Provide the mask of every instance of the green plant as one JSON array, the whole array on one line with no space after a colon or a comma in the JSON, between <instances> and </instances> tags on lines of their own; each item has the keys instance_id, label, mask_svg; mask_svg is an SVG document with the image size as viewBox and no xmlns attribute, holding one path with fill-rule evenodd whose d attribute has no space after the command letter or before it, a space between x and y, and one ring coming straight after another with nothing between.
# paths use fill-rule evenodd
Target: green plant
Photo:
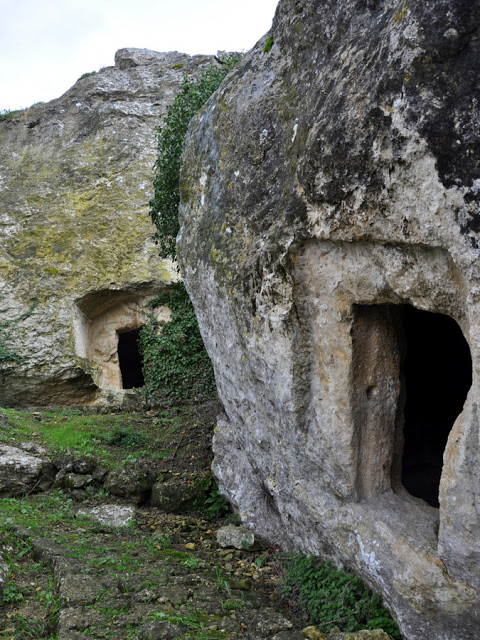
<instances>
[{"instance_id":1,"label":"green plant","mask_svg":"<svg viewBox=\"0 0 480 640\"><path fill-rule=\"evenodd\" d=\"M240 600L235 600L229 599L227 600L222 602L221 605L222 610L227 611L233 611L237 610L240 611L244 611L246 607L245 602L244 602Z\"/></svg>"},{"instance_id":2,"label":"green plant","mask_svg":"<svg viewBox=\"0 0 480 640\"><path fill-rule=\"evenodd\" d=\"M90 71L92 72L87 72L81 75L78 80L82 80L82 79L96 75L98 73L95 71Z\"/></svg>"},{"instance_id":3,"label":"green plant","mask_svg":"<svg viewBox=\"0 0 480 640\"><path fill-rule=\"evenodd\" d=\"M4 110L0 110L0 122L4 121L9 119L15 115L22 112L24 110L14 110L6 109Z\"/></svg>"},{"instance_id":4,"label":"green plant","mask_svg":"<svg viewBox=\"0 0 480 640\"><path fill-rule=\"evenodd\" d=\"M186 559L181 563L187 568L193 570L200 568L201 564L199 559L194 556L190 556L192 557Z\"/></svg>"},{"instance_id":5,"label":"green plant","mask_svg":"<svg viewBox=\"0 0 480 640\"><path fill-rule=\"evenodd\" d=\"M266 41L263 51L266 53L270 51L274 43L274 41L273 37L269 36Z\"/></svg>"},{"instance_id":6,"label":"green plant","mask_svg":"<svg viewBox=\"0 0 480 640\"><path fill-rule=\"evenodd\" d=\"M150 204L150 215L156 227L155 239L159 243L161 257L167 257L176 258L176 238L179 229L178 216L178 208L180 200L179 185L180 162L188 126L192 118L218 87L229 71L240 60L240 54L236 54L223 59L221 69L210 65L197 80L184 74L182 86L174 101L168 108L163 127L159 128L158 135L158 157L155 164L154 196Z\"/></svg>"},{"instance_id":7,"label":"green plant","mask_svg":"<svg viewBox=\"0 0 480 640\"><path fill-rule=\"evenodd\" d=\"M111 432L99 435L99 440L105 444L115 446L129 448L133 448L145 445L148 441L144 435L128 427L121 427L115 426Z\"/></svg>"},{"instance_id":8,"label":"green plant","mask_svg":"<svg viewBox=\"0 0 480 640\"><path fill-rule=\"evenodd\" d=\"M10 583L4 588L1 600L3 604L18 602L23 601L24 597L19 587L14 583Z\"/></svg>"},{"instance_id":9,"label":"green plant","mask_svg":"<svg viewBox=\"0 0 480 640\"><path fill-rule=\"evenodd\" d=\"M327 633L335 626L346 632L382 628L395 640L402 640L398 628L383 605L380 597L372 592L353 574L344 570L337 570L330 561L322 562L318 557L302 554L281 553L277 554L284 571L284 577L281 586L281 595L296 602L309 618L310 622Z\"/></svg>"},{"instance_id":10,"label":"green plant","mask_svg":"<svg viewBox=\"0 0 480 640\"><path fill-rule=\"evenodd\" d=\"M217 583L217 590L222 591L220 590L224 590L227 592L229 599L232 599L232 595L230 589L228 581L224 578L223 574L223 570L220 566L215 569L215 575Z\"/></svg>"},{"instance_id":11,"label":"green plant","mask_svg":"<svg viewBox=\"0 0 480 640\"><path fill-rule=\"evenodd\" d=\"M58 596L55 589L55 582L53 574L49 568L34 560L32 542L24 534L20 534L6 523L0 526L3 548L2 557L8 568L7 575L8 579L0 599L0 635L2 639L3 622L8 620L9 630L8 638L12 640L25 640L29 639L40 640L53 640L54 636L53 631L57 626L58 618ZM24 616L28 611L28 617Z\"/></svg>"},{"instance_id":12,"label":"green plant","mask_svg":"<svg viewBox=\"0 0 480 640\"><path fill-rule=\"evenodd\" d=\"M151 537L155 542L161 545L163 549L170 549L172 545L171 535L167 532L168 533L160 534L155 534Z\"/></svg>"},{"instance_id":13,"label":"green plant","mask_svg":"<svg viewBox=\"0 0 480 640\"><path fill-rule=\"evenodd\" d=\"M261 568L264 564L267 558L267 556L265 555L260 555L262 556L257 556L254 561L255 565L259 568Z\"/></svg>"},{"instance_id":14,"label":"green plant","mask_svg":"<svg viewBox=\"0 0 480 640\"><path fill-rule=\"evenodd\" d=\"M201 629L203 625L196 612L192 611L169 613L161 611L157 611L148 615L149 619L164 621L173 624L180 624L191 629Z\"/></svg>"},{"instance_id":15,"label":"green plant","mask_svg":"<svg viewBox=\"0 0 480 640\"><path fill-rule=\"evenodd\" d=\"M96 497L102 500L107 500L109 497L109 491L102 486L97 490L96 495Z\"/></svg>"},{"instance_id":16,"label":"green plant","mask_svg":"<svg viewBox=\"0 0 480 640\"><path fill-rule=\"evenodd\" d=\"M227 515L231 512L230 504L225 496L219 492L217 484L213 481L210 488L210 494L204 503L203 510L208 517L214 519L218 519Z\"/></svg>"},{"instance_id":17,"label":"green plant","mask_svg":"<svg viewBox=\"0 0 480 640\"><path fill-rule=\"evenodd\" d=\"M193 307L183 284L179 282L172 285L168 292L162 294L150 303L153 308L167 304L171 311L171 320L161 326L152 314L149 320L142 328L140 334L140 346L142 351L144 364L143 369L146 399L165 402L174 402L187 399L194 400L206 399L214 396L216 390L212 364L204 347Z\"/></svg>"}]
</instances>

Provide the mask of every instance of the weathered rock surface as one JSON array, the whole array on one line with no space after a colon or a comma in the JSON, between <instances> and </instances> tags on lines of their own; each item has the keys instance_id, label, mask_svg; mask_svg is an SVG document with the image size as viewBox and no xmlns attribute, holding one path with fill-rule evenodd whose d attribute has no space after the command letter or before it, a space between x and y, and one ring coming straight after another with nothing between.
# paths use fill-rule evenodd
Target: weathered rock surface
<instances>
[{"instance_id":1,"label":"weathered rock surface","mask_svg":"<svg viewBox=\"0 0 480 640\"><path fill-rule=\"evenodd\" d=\"M34 444L32 453L28 452L28 446L24 449L3 444L0 444L0 497L21 495L30 492L43 490L49 486L53 480L54 468L50 460L44 456L42 450L38 454Z\"/></svg>"},{"instance_id":2,"label":"weathered rock surface","mask_svg":"<svg viewBox=\"0 0 480 640\"><path fill-rule=\"evenodd\" d=\"M156 478L153 471L147 465L137 462L124 467L118 467L109 472L104 479L104 486L105 490L114 495L125 498L128 498L139 503L145 501L149 495Z\"/></svg>"},{"instance_id":3,"label":"weathered rock surface","mask_svg":"<svg viewBox=\"0 0 480 640\"><path fill-rule=\"evenodd\" d=\"M8 567L4 561L3 560L2 552L2 548L0 548L0 597L1 597L5 589L7 583L8 571Z\"/></svg>"},{"instance_id":4,"label":"weathered rock surface","mask_svg":"<svg viewBox=\"0 0 480 640\"><path fill-rule=\"evenodd\" d=\"M200 503L205 500L207 491L200 481L196 483L186 480L182 482L169 482L161 479L154 484L151 491L150 504L165 512L172 513L181 513L194 508L196 503Z\"/></svg>"},{"instance_id":5,"label":"weathered rock surface","mask_svg":"<svg viewBox=\"0 0 480 640\"><path fill-rule=\"evenodd\" d=\"M144 303L178 275L170 262L158 259L158 251L151 238L154 230L148 215L148 204L152 195L153 167L156 155L156 130L178 90L184 73L198 74L214 58L173 52L163 53L140 49L122 49L116 53L115 65L82 78L60 98L46 104L35 105L0 122L0 288L1 306L10 310L1 320L20 317L37 301L35 313L15 325L10 347L26 360L6 366L14 371L6 376L5 364L0 372L0 405L18 406L96 403L103 397L105 403L114 403L123 394L98 391L123 388L117 353L118 333L136 329L145 321Z\"/></svg>"},{"instance_id":6,"label":"weathered rock surface","mask_svg":"<svg viewBox=\"0 0 480 640\"><path fill-rule=\"evenodd\" d=\"M195 305L205 343L214 364L219 393L226 411L216 430L214 472L245 523L282 544L329 557L354 569L383 595L408 640L475 640L480 626L480 506L478 405L480 362L479 234L480 160L478 105L480 94L478 70L480 2L401 3L390 0L280 0L270 35L274 46L264 51L266 37L248 54L192 124L184 159L179 255L186 284ZM407 492L403 485L405 380L402 372L405 355L402 304L451 317L458 323L470 347L474 384L456 412L444 454L440 446L439 510ZM446 399L462 372L454 368L451 380L432 402L432 413ZM447 348L448 338L440 333L436 338L439 352Z\"/></svg>"}]
</instances>

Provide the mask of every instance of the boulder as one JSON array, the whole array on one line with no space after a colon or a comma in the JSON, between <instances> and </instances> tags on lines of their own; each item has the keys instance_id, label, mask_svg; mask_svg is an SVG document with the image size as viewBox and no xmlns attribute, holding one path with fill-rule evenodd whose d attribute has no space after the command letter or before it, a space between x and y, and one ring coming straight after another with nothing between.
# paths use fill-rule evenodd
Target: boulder
<instances>
[{"instance_id":1,"label":"boulder","mask_svg":"<svg viewBox=\"0 0 480 640\"><path fill-rule=\"evenodd\" d=\"M103 485L105 490L113 495L130 499L138 503L142 503L149 497L152 486L155 480L153 472L147 465L138 462L121 467L118 467L110 471L105 477Z\"/></svg>"},{"instance_id":2,"label":"boulder","mask_svg":"<svg viewBox=\"0 0 480 640\"><path fill-rule=\"evenodd\" d=\"M22 495L31 492L44 490L51 484L54 474L54 467L50 460L41 453L35 454L37 447L33 445L25 448L32 448L33 454L23 448L15 447L4 444L0 444L0 496L5 497Z\"/></svg>"},{"instance_id":3,"label":"boulder","mask_svg":"<svg viewBox=\"0 0 480 640\"><path fill-rule=\"evenodd\" d=\"M73 490L84 489L90 485L93 481L93 476L86 474L87 475L76 473L66 473L62 480L62 483L65 488L69 490ZM59 483L59 474L56 474L55 480Z\"/></svg>"},{"instance_id":4,"label":"boulder","mask_svg":"<svg viewBox=\"0 0 480 640\"><path fill-rule=\"evenodd\" d=\"M253 532L244 527L232 525L227 525L220 528L217 532L216 539L220 547L225 548L232 547L239 550L253 550L258 548L259 546Z\"/></svg>"},{"instance_id":5,"label":"boulder","mask_svg":"<svg viewBox=\"0 0 480 640\"><path fill-rule=\"evenodd\" d=\"M207 491L203 483L199 481L196 483L186 480L178 479L172 482L160 480L153 485L150 500L151 505L167 513L182 513L194 509L196 504L204 502Z\"/></svg>"},{"instance_id":6,"label":"boulder","mask_svg":"<svg viewBox=\"0 0 480 640\"><path fill-rule=\"evenodd\" d=\"M277 611L268 607L263 607L255 611L251 611L241 614L240 618L253 632L253 638L270 638L283 631L287 631L291 634L294 634L293 624Z\"/></svg>"},{"instance_id":7,"label":"boulder","mask_svg":"<svg viewBox=\"0 0 480 640\"><path fill-rule=\"evenodd\" d=\"M91 518L102 524L112 528L125 527L134 521L135 513L135 508L131 506L126 506L111 504L106 505L101 505L91 508L83 508L78 510L77 513Z\"/></svg>"},{"instance_id":8,"label":"boulder","mask_svg":"<svg viewBox=\"0 0 480 640\"><path fill-rule=\"evenodd\" d=\"M0 293L3 320L14 322L8 347L22 358L17 362L1 363L0 406L104 404L109 407L121 405L125 395L118 353L119 335L138 330L147 320L146 302L179 277L171 261L160 260L153 238L154 228L149 218L149 201L153 194L153 168L157 148L156 131L181 85L184 73L197 75L214 60L211 56L191 56L176 52L161 53L143 49L123 49L116 53L115 65L81 77L61 98L10 115L0 122L0 226ZM169 317L165 307L158 312L160 320ZM126 400L133 407L130 395Z\"/></svg>"},{"instance_id":9,"label":"boulder","mask_svg":"<svg viewBox=\"0 0 480 640\"><path fill-rule=\"evenodd\" d=\"M193 301L225 411L215 430L213 469L220 485L247 526L288 548L302 549L351 568L382 596L408 640L475 640L480 626L480 484L478 480L480 369L480 154L477 108L480 98L478 77L480 2L438 0L434 3L403 3L380 0L280 0L270 32L247 54L190 125L182 172L178 254L187 289Z\"/></svg>"}]
</instances>

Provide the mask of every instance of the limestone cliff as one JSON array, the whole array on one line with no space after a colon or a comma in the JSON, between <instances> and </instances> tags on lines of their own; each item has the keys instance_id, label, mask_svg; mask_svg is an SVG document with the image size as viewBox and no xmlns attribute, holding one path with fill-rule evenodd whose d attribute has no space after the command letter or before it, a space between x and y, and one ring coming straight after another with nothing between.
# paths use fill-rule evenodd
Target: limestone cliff
<instances>
[{"instance_id":1,"label":"limestone cliff","mask_svg":"<svg viewBox=\"0 0 480 640\"><path fill-rule=\"evenodd\" d=\"M16 318L28 309L35 298L38 302L35 313L15 326L12 346L25 360L14 366L14 372L1 378L0 404L21 405L96 402L100 397L99 389L122 388L116 348L119 332L137 328L143 321L143 302L177 276L172 264L161 260L151 239L154 229L148 218L148 204L152 194L153 166L156 155L156 130L179 89L184 73L196 74L213 60L209 57L124 48L116 53L115 65L84 76L58 100L34 106L0 122L0 287L3 307L10 310L6 317Z\"/></svg>"},{"instance_id":2,"label":"limestone cliff","mask_svg":"<svg viewBox=\"0 0 480 640\"><path fill-rule=\"evenodd\" d=\"M226 413L216 430L214 470L223 489L235 503L242 520L280 543L330 557L353 568L384 596L408 640L476 640L480 626L480 485L478 478L480 451L478 409L480 362L479 234L480 174L479 116L480 87L478 74L480 2L461 0L411 3L403 0L280 0L271 32L251 50L192 124L184 160L179 255L186 284L193 300ZM428 356L415 357L433 339ZM433 385L439 369L447 369ZM438 363L425 370L424 362Z\"/></svg>"}]
</instances>

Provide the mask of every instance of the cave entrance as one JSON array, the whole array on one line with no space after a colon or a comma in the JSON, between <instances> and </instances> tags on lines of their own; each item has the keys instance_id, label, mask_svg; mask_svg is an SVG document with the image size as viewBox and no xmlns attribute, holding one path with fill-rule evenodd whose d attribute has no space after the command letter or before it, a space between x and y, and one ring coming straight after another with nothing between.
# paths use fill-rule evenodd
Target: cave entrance
<instances>
[{"instance_id":1,"label":"cave entrance","mask_svg":"<svg viewBox=\"0 0 480 640\"><path fill-rule=\"evenodd\" d=\"M451 428L462 410L472 382L472 364L469 346L457 322L447 315L418 310L410 305L404 305L403 316L406 349L403 370L405 393L404 426L404 443L402 461L402 484L410 494L424 500L435 508L439 506L439 487L443 464L443 455Z\"/></svg>"},{"instance_id":2,"label":"cave entrance","mask_svg":"<svg viewBox=\"0 0 480 640\"><path fill-rule=\"evenodd\" d=\"M357 454L357 492L359 500L369 499L391 489L398 490L403 486L411 495L422 499L434 507L439 507L439 487L443 464L443 456L451 428L463 408L472 380L472 364L469 346L457 322L447 315L419 310L410 305L356 305L354 309L353 337L353 362L352 377L354 430Z\"/></svg>"},{"instance_id":3,"label":"cave entrance","mask_svg":"<svg viewBox=\"0 0 480 640\"><path fill-rule=\"evenodd\" d=\"M140 352L139 345L139 340L140 328L134 330L118 333L118 357L122 381L122 388L130 389L144 386L143 367L143 359Z\"/></svg>"}]
</instances>

